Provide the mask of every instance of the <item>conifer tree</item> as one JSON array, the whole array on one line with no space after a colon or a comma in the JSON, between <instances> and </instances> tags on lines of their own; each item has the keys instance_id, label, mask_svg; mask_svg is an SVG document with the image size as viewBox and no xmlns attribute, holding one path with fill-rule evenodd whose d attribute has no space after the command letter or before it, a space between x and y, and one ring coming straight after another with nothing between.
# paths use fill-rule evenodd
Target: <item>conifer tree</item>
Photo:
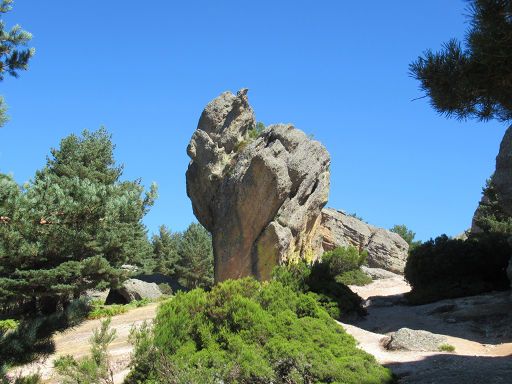
<instances>
[{"instance_id":1,"label":"conifer tree","mask_svg":"<svg viewBox=\"0 0 512 384\"><path fill-rule=\"evenodd\" d=\"M20 25L16 25L7 31L4 20L1 20L2 15L10 11L12 7L13 0L2 0L0 3L0 81L3 81L6 74L14 77L18 77L20 71L28 69L28 64L35 52L35 48L25 48L33 36L28 32L23 30ZM8 119L6 113L7 107L2 97L0 97L0 127L4 125Z\"/></svg>"},{"instance_id":2,"label":"conifer tree","mask_svg":"<svg viewBox=\"0 0 512 384\"><path fill-rule=\"evenodd\" d=\"M178 277L180 278L180 282L186 287L190 289L199 287L204 288L210 288L213 284L213 250L211 236L203 226L197 223L193 223L183 232L179 250L180 259L176 268Z\"/></svg>"},{"instance_id":3,"label":"conifer tree","mask_svg":"<svg viewBox=\"0 0 512 384\"><path fill-rule=\"evenodd\" d=\"M91 288L102 289L119 284L125 275L119 267L125 263L136 263L152 252L141 220L152 204L156 195L156 187L145 193L139 181L121 181L122 168L115 163L110 135L103 128L95 132L84 131L81 137L71 135L62 140L59 149L53 149L45 167L37 172L33 180L21 188L8 176L0 176L0 305L5 307L27 302L36 303L47 312L53 312L58 302L64 302Z\"/></svg>"},{"instance_id":4,"label":"conifer tree","mask_svg":"<svg viewBox=\"0 0 512 384\"><path fill-rule=\"evenodd\" d=\"M410 65L411 75L421 82L421 88L431 100L432 105L438 112L461 119L472 117L482 120L496 119L502 121L512 120L512 0L471 0L469 6L470 28L467 32L464 45L455 39L448 41L440 52L427 51Z\"/></svg>"},{"instance_id":5,"label":"conifer tree","mask_svg":"<svg viewBox=\"0 0 512 384\"><path fill-rule=\"evenodd\" d=\"M179 250L182 237L180 233L173 233L164 225L159 227L159 232L157 235L153 235L152 240L154 263L155 263L154 270L165 275L172 277L176 277L176 267L180 258Z\"/></svg>"}]
</instances>

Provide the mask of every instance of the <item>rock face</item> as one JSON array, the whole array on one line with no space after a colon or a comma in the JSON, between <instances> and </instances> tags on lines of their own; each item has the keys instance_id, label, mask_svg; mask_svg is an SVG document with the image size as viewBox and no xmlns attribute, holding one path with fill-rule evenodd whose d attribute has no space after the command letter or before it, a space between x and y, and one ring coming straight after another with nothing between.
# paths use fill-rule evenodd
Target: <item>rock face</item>
<instances>
[{"instance_id":1,"label":"rock face","mask_svg":"<svg viewBox=\"0 0 512 384\"><path fill-rule=\"evenodd\" d=\"M338 247L354 246L360 249L368 251L368 267L379 268L396 273L403 274L408 253L409 245L399 235L390 231L367 224L356 218L348 215L341 211L328 208L322 210L321 221L320 225L317 230L315 246L316 253L320 254Z\"/></svg>"},{"instance_id":2,"label":"rock face","mask_svg":"<svg viewBox=\"0 0 512 384\"><path fill-rule=\"evenodd\" d=\"M187 149L191 161L186 174L188 195L192 202L194 213L200 222L212 235L215 260L215 282L252 275L262 280L267 280L274 265L288 259L312 257L312 239L320 220L320 213L328 198L330 157L326 149L318 142L310 139L301 131L290 125L279 124L267 127L259 137L254 138L255 118L247 99L247 90L238 91L236 96L229 92L225 92L208 104L204 110Z\"/></svg>"},{"instance_id":3,"label":"rock face","mask_svg":"<svg viewBox=\"0 0 512 384\"><path fill-rule=\"evenodd\" d=\"M423 330L415 330L407 328L402 328L392 334L389 339L385 340L384 345L386 349L391 350L421 351L439 351L440 346L446 343L446 337L428 332Z\"/></svg>"},{"instance_id":4,"label":"rock face","mask_svg":"<svg viewBox=\"0 0 512 384\"><path fill-rule=\"evenodd\" d=\"M508 216L512 216L512 125L507 130L501 142L499 152L496 158L496 167L491 179L492 186L501 211ZM489 203L488 198L484 195L473 217L471 232L473 233L477 233L481 231L476 222L479 217L481 206Z\"/></svg>"},{"instance_id":5,"label":"rock face","mask_svg":"<svg viewBox=\"0 0 512 384\"><path fill-rule=\"evenodd\" d=\"M136 279L127 279L120 288L110 291L109 295L106 300L107 305L108 304L120 302L129 303L136 300L148 299L153 300L157 299L163 295L156 283L149 283Z\"/></svg>"}]
</instances>

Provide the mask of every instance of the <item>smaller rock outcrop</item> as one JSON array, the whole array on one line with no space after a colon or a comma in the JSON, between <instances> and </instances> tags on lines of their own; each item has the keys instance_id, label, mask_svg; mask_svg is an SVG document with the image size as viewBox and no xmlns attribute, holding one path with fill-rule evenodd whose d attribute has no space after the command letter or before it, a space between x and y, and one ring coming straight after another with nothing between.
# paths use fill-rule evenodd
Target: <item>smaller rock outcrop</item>
<instances>
[{"instance_id":1,"label":"smaller rock outcrop","mask_svg":"<svg viewBox=\"0 0 512 384\"><path fill-rule=\"evenodd\" d=\"M489 210L494 211L499 210L501 215L508 217L512 217L512 126L510 126L505 133L500 145L500 149L496 158L496 164L495 171L491 178L490 183L479 204L474 214L472 222L471 233L476 233L481 232L481 228L479 228L478 223L481 216L485 216L485 212ZM489 187L492 191L492 202L488 193L490 192Z\"/></svg>"},{"instance_id":2,"label":"smaller rock outcrop","mask_svg":"<svg viewBox=\"0 0 512 384\"><path fill-rule=\"evenodd\" d=\"M408 243L397 234L382 228L375 227L364 222L341 211L325 207L322 211L321 220L317 233L315 251L320 254L338 247L354 246L361 250L365 250L369 253L367 261L369 267L380 268L394 273L403 274L408 253L409 247Z\"/></svg>"},{"instance_id":3,"label":"smaller rock outcrop","mask_svg":"<svg viewBox=\"0 0 512 384\"><path fill-rule=\"evenodd\" d=\"M407 328L402 328L391 334L390 337L386 338L383 342L384 347L389 350L421 351L425 352L434 351L439 351L442 345L447 341L446 337L423 330L415 330Z\"/></svg>"},{"instance_id":4,"label":"smaller rock outcrop","mask_svg":"<svg viewBox=\"0 0 512 384\"><path fill-rule=\"evenodd\" d=\"M133 278L125 281L121 287L116 289L111 289L106 300L106 304L121 303L129 303L133 301L145 299L154 300L159 298L163 295L156 283L149 283Z\"/></svg>"}]
</instances>

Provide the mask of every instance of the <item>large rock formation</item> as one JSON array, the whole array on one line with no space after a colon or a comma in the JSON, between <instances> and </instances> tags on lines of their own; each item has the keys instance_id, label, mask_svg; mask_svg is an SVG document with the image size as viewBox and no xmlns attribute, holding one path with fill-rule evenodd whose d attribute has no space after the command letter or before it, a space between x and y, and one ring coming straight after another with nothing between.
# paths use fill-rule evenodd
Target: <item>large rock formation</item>
<instances>
[{"instance_id":1,"label":"large rock formation","mask_svg":"<svg viewBox=\"0 0 512 384\"><path fill-rule=\"evenodd\" d=\"M499 152L496 158L496 166L495 171L491 178L490 188L492 188L492 193L493 197L496 201L491 202L487 193L483 195L479 205L473 217L471 232L476 234L482 230L478 227L478 222L479 218L490 204L497 204L497 206L489 209L499 209L501 213L512 218L512 126L507 129L501 142Z\"/></svg>"},{"instance_id":2,"label":"large rock formation","mask_svg":"<svg viewBox=\"0 0 512 384\"><path fill-rule=\"evenodd\" d=\"M496 166L494 174L492 175L490 183L483 195L481 200L474 214L471 229L471 233L478 233L482 231L478 224L482 217L490 213L495 214L500 219L512 218L512 126L510 126L505 133L500 145L500 149L496 158ZM512 256L507 267L507 273L512 289ZM512 246L512 237L510 237L509 242Z\"/></svg>"},{"instance_id":3,"label":"large rock formation","mask_svg":"<svg viewBox=\"0 0 512 384\"><path fill-rule=\"evenodd\" d=\"M381 228L370 225L356 218L334 209L327 208L322 210L321 223L318 228L314 244L315 253L320 254L338 247L354 246L360 249L368 251L368 264L370 267L381 268L391 272L403 274L408 253L409 248L408 243L397 234Z\"/></svg>"},{"instance_id":4,"label":"large rock formation","mask_svg":"<svg viewBox=\"0 0 512 384\"><path fill-rule=\"evenodd\" d=\"M203 112L187 149L191 160L186 175L188 196L192 199L193 210L200 223L212 233L215 259L215 281L252 275L262 280L269 279L272 267L286 259L312 257L312 239L320 220L320 213L328 198L330 157L326 149L318 142L310 139L301 131L290 125L274 125L266 128L259 137L254 138L255 118L246 96L248 90L240 90L236 96L229 92L224 93L209 103Z\"/></svg>"}]
</instances>

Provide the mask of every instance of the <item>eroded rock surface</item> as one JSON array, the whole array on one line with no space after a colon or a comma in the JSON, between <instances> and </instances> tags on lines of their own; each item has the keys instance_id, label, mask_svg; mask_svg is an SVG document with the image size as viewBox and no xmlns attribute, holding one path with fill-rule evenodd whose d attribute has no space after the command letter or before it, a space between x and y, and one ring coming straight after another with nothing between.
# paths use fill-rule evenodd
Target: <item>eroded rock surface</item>
<instances>
[{"instance_id":1,"label":"eroded rock surface","mask_svg":"<svg viewBox=\"0 0 512 384\"><path fill-rule=\"evenodd\" d=\"M501 142L499 152L496 158L496 166L495 171L491 178L491 185L499 210L508 217L512 216L512 125L507 130ZM489 198L484 194L473 217L471 232L476 234L482 230L478 227L478 220L484 207L490 203Z\"/></svg>"},{"instance_id":2,"label":"eroded rock surface","mask_svg":"<svg viewBox=\"0 0 512 384\"><path fill-rule=\"evenodd\" d=\"M155 300L161 297L162 293L157 284L145 282L138 279L131 278L126 280L121 287L111 290L106 300L107 304L111 304L120 300L120 298L122 303L129 303L133 301L143 300L144 299Z\"/></svg>"},{"instance_id":3,"label":"eroded rock surface","mask_svg":"<svg viewBox=\"0 0 512 384\"><path fill-rule=\"evenodd\" d=\"M423 351L438 351L442 345L446 343L447 339L445 336L439 335L423 330L415 330L407 328L402 328L391 334L392 335L388 339L383 342L386 349L391 350Z\"/></svg>"},{"instance_id":4,"label":"eroded rock surface","mask_svg":"<svg viewBox=\"0 0 512 384\"><path fill-rule=\"evenodd\" d=\"M320 213L328 198L330 157L326 149L317 141L311 140L301 131L290 125L279 124L267 127L259 137L252 139L256 121L247 99L247 90L238 91L236 96L229 92L224 93L209 103L203 112L187 149L191 161L186 174L188 195L192 202L194 213L200 222L212 235L215 260L215 281L252 275L262 280L269 279L272 267L286 259L312 257L312 239L320 220Z\"/></svg>"},{"instance_id":5,"label":"eroded rock surface","mask_svg":"<svg viewBox=\"0 0 512 384\"><path fill-rule=\"evenodd\" d=\"M316 253L322 253L338 247L354 246L360 249L368 251L368 267L379 268L396 273L403 274L409 247L407 242L397 234L382 228L375 227L364 222L341 211L329 208L322 209L321 222L317 231L315 246Z\"/></svg>"}]
</instances>

